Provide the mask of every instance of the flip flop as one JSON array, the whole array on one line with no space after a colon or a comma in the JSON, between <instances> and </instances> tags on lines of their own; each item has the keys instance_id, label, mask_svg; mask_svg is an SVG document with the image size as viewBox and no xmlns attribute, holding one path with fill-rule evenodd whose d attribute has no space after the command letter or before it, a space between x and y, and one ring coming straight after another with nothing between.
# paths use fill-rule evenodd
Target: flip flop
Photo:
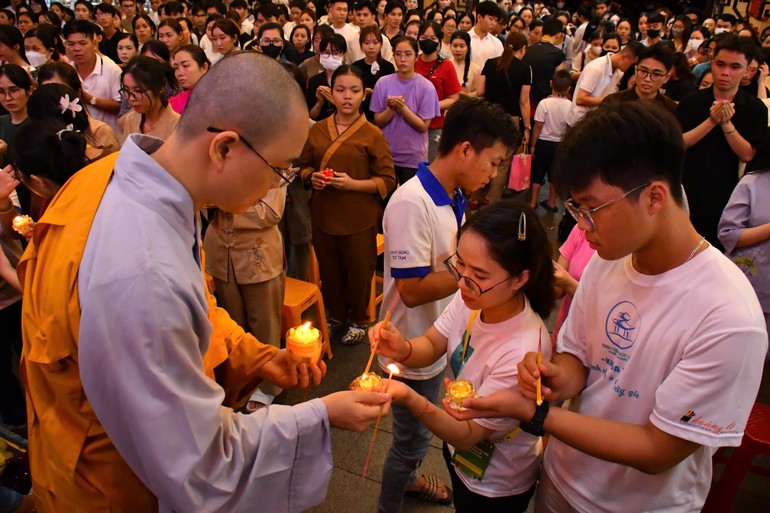
<instances>
[{"instance_id":1,"label":"flip flop","mask_svg":"<svg viewBox=\"0 0 770 513\"><path fill-rule=\"evenodd\" d=\"M425 479L425 483L420 490L408 491L404 492L406 497L413 497L428 502L441 505L448 505L452 504L453 498L453 494L452 489L435 476L426 476L422 473L421 476ZM439 492L442 488L448 496L444 499L439 499Z\"/></svg>"}]
</instances>

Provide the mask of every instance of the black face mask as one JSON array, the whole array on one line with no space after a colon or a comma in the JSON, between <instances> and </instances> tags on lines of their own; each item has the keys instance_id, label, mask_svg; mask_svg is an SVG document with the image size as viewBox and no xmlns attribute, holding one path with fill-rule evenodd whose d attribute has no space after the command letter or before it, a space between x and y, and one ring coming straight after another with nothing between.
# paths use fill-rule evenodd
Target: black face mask
<instances>
[{"instance_id":1,"label":"black face mask","mask_svg":"<svg viewBox=\"0 0 770 513\"><path fill-rule=\"evenodd\" d=\"M260 48L263 54L271 58L275 59L281 54L283 47L273 44L267 45L260 45Z\"/></svg>"},{"instance_id":2,"label":"black face mask","mask_svg":"<svg viewBox=\"0 0 770 513\"><path fill-rule=\"evenodd\" d=\"M655 39L659 37L660 35L660 30L658 29L659 30L648 29L647 34L648 38Z\"/></svg>"},{"instance_id":3,"label":"black face mask","mask_svg":"<svg viewBox=\"0 0 770 513\"><path fill-rule=\"evenodd\" d=\"M419 41L419 47L422 52L426 54L432 54L436 52L439 46L438 42L426 39Z\"/></svg>"}]
</instances>

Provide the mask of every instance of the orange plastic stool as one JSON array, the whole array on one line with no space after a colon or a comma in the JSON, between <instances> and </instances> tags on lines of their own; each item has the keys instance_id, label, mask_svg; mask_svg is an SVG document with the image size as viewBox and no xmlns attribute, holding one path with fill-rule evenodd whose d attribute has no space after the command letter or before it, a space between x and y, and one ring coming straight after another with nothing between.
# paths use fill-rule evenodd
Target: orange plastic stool
<instances>
[{"instance_id":1,"label":"orange plastic stool","mask_svg":"<svg viewBox=\"0 0 770 513\"><path fill-rule=\"evenodd\" d=\"M703 509L703 513L728 513L732 511L732 505L746 473L751 472L770 477L770 468L752 464L752 460L757 456L770 453L770 406L759 403L755 403L748 419L741 445L735 449L731 457L727 458L724 452L726 448L720 448L714 456L713 460L714 464L725 463L726 466L720 480L712 486Z\"/></svg>"},{"instance_id":2,"label":"orange plastic stool","mask_svg":"<svg viewBox=\"0 0 770 513\"><path fill-rule=\"evenodd\" d=\"M287 332L289 328L298 326L302 324L302 314L314 305L317 307L319 323L317 327L321 332L323 343L322 349L330 360L333 356L331 348L323 299L320 290L315 284L287 277L285 285L285 296L281 312L283 333Z\"/></svg>"},{"instance_id":3,"label":"orange plastic stool","mask_svg":"<svg viewBox=\"0 0 770 513\"><path fill-rule=\"evenodd\" d=\"M376 321L376 307L382 302L383 294L377 295L377 284L383 284L383 278L378 276L375 271L375 273L372 280L370 296L370 300L367 308L367 312L369 317L369 321L372 322ZM378 233L376 237L377 251L378 256L384 253L384 235Z\"/></svg>"}]
</instances>

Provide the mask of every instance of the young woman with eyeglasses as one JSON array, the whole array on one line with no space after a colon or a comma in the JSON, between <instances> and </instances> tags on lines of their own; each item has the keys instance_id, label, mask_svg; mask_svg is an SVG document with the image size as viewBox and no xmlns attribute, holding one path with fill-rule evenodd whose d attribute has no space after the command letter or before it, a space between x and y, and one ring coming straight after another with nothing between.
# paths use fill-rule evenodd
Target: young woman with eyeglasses
<instances>
[{"instance_id":1,"label":"young woman with eyeglasses","mask_svg":"<svg viewBox=\"0 0 770 513\"><path fill-rule=\"evenodd\" d=\"M392 156L382 132L369 122L360 111L365 95L364 75L357 66L342 66L336 70L331 79L331 94L336 113L312 127L301 160L301 175L308 189L313 190L310 202L313 242L318 260L331 336L341 328L346 328L340 341L349 346L362 342L365 337L372 278L377 258L376 245L378 221L382 214L381 200L396 188ZM337 149L326 155L335 144Z\"/></svg>"},{"instance_id":2,"label":"young woman with eyeglasses","mask_svg":"<svg viewBox=\"0 0 770 513\"><path fill-rule=\"evenodd\" d=\"M121 96L129 102L131 110L117 120L124 139L131 134L138 133L149 135L165 140L173 132L179 119L179 115L171 107L165 93L169 85L173 90L178 86L173 70L167 65L155 59L145 56L137 56L130 60L124 69L121 79L122 85L120 91Z\"/></svg>"},{"instance_id":3,"label":"young woman with eyeglasses","mask_svg":"<svg viewBox=\"0 0 770 513\"><path fill-rule=\"evenodd\" d=\"M9 114L0 117L0 163L4 166L11 139L14 133L28 118L27 105L33 86L29 73L23 68L15 64L5 64L0 67L0 103Z\"/></svg>"},{"instance_id":4,"label":"young woman with eyeglasses","mask_svg":"<svg viewBox=\"0 0 770 513\"><path fill-rule=\"evenodd\" d=\"M380 79L374 89L370 106L375 115L375 122L382 130L390 146L394 161L397 179L401 185L416 174L419 162L428 161L428 131L431 120L440 115L438 96L432 83L415 71L418 51L417 40L405 36L393 40L394 57L397 73Z\"/></svg>"},{"instance_id":5,"label":"young woman with eyeglasses","mask_svg":"<svg viewBox=\"0 0 770 513\"><path fill-rule=\"evenodd\" d=\"M334 105L331 93L331 77L338 68L342 66L347 48L345 38L339 34L330 34L322 39L319 46L319 63L324 68L324 73L319 73L309 79L306 96L310 117L315 120L321 120L330 116L334 111Z\"/></svg>"},{"instance_id":6,"label":"young woman with eyeglasses","mask_svg":"<svg viewBox=\"0 0 770 513\"><path fill-rule=\"evenodd\" d=\"M484 208L468 219L461 229L456 253L445 262L449 274L457 280L459 288L451 303L424 335L406 341L393 324L378 324L368 332L372 346L378 345L378 352L408 367L423 367L443 358L447 361L448 379L469 381L478 396L488 396L500 390L518 389L517 365L527 352L537 352L541 346L543 360L551 359L550 335L542 320L548 317L554 305L553 268L547 234L533 210L506 200ZM534 490L541 454L539 438L521 431L518 421L501 418L460 422L400 381L392 380L387 388L395 403L403 405L444 442L443 453L452 481L455 508L460 513L483 511L525 512ZM484 454L482 469L463 464L474 452Z\"/></svg>"}]
</instances>

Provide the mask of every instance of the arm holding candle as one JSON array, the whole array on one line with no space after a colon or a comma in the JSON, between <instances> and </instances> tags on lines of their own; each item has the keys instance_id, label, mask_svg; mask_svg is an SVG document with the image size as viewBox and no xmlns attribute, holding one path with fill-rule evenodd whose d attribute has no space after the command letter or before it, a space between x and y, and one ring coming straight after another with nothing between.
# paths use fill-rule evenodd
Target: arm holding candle
<instances>
[{"instance_id":1,"label":"arm holding candle","mask_svg":"<svg viewBox=\"0 0 770 513\"><path fill-rule=\"evenodd\" d=\"M377 345L377 352L383 356L391 358L408 367L416 368L425 367L435 362L446 353L447 339L432 326L424 335L414 338L408 341L404 339L396 327L391 322L386 325L382 322L377 324L369 330L370 344L373 350Z\"/></svg>"}]
</instances>

